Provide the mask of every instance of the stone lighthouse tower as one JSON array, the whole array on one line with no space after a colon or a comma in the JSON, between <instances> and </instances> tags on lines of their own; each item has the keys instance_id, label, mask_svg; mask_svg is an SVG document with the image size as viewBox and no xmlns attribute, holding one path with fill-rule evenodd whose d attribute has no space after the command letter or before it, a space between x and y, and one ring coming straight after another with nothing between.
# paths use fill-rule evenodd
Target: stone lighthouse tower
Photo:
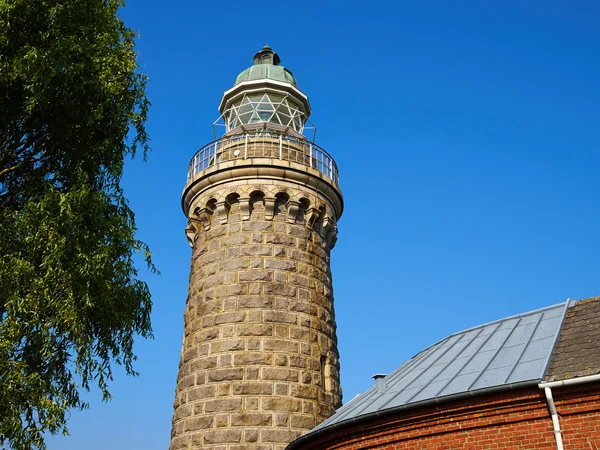
<instances>
[{"instance_id":1,"label":"stone lighthouse tower","mask_svg":"<svg viewBox=\"0 0 600 450\"><path fill-rule=\"evenodd\" d=\"M344 209L336 165L329 154L302 135L311 111L307 96L298 88L292 73L281 65L278 55L266 46L253 57L254 65L239 74L233 87L225 92L219 107L226 131L223 136L201 148L192 158L181 204L188 220L187 234L192 250L189 292L184 318L185 325L173 420L171 449L258 450L279 450L330 416L341 403L339 368L330 265L330 251L336 242L337 222Z\"/></svg>"}]
</instances>

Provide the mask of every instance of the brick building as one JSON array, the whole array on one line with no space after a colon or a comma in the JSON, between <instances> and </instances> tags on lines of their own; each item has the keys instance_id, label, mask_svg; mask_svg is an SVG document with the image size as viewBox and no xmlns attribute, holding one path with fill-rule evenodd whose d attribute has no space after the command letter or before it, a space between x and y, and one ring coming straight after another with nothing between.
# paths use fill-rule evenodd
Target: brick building
<instances>
[{"instance_id":1,"label":"brick building","mask_svg":"<svg viewBox=\"0 0 600 450\"><path fill-rule=\"evenodd\" d=\"M572 301L504 319L452 335L421 352L387 376L375 376L375 386L346 404L331 417L309 433L291 443L286 450L401 449L438 450L539 449L600 450L600 301L600 296L576 302Z\"/></svg>"}]
</instances>

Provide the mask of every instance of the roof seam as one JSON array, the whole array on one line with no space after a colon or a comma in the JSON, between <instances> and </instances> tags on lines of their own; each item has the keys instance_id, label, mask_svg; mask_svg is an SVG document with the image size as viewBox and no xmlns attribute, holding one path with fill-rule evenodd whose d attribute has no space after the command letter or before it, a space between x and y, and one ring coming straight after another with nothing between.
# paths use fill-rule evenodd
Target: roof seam
<instances>
[{"instance_id":1,"label":"roof seam","mask_svg":"<svg viewBox=\"0 0 600 450\"><path fill-rule=\"evenodd\" d=\"M494 354L490 359L483 369L479 373L479 374L468 387L468 390L471 390L472 388L481 377L483 374L489 367L502 348L504 348L504 345L512 335L521 322L523 317L520 317L505 338Z\"/></svg>"}]
</instances>

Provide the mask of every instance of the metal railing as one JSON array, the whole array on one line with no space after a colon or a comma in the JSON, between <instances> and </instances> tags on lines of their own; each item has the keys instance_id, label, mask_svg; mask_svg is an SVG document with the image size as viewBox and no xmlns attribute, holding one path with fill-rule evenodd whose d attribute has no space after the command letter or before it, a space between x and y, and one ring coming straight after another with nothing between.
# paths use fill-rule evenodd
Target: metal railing
<instances>
[{"instance_id":1,"label":"metal railing","mask_svg":"<svg viewBox=\"0 0 600 450\"><path fill-rule=\"evenodd\" d=\"M313 143L287 135L263 130L259 132L240 134L221 138L207 144L198 150L191 160L188 171L188 182L201 171L222 162L255 158L270 158L295 162L317 170L329 178L338 185L338 171L335 161L325 150Z\"/></svg>"}]
</instances>

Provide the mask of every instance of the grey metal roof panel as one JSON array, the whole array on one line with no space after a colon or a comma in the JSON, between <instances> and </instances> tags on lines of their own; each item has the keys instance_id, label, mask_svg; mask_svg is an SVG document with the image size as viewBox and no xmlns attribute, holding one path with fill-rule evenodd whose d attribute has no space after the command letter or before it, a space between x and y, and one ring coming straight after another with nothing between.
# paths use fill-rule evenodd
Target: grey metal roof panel
<instances>
[{"instance_id":1,"label":"grey metal roof panel","mask_svg":"<svg viewBox=\"0 0 600 450\"><path fill-rule=\"evenodd\" d=\"M380 394L373 387L344 405L331 417L318 426L315 430L360 416L415 403L478 390L493 388L534 380L542 380L551 357L553 348L569 303L567 302L492 322L451 335L419 353L385 377L386 387Z\"/></svg>"}]
</instances>

